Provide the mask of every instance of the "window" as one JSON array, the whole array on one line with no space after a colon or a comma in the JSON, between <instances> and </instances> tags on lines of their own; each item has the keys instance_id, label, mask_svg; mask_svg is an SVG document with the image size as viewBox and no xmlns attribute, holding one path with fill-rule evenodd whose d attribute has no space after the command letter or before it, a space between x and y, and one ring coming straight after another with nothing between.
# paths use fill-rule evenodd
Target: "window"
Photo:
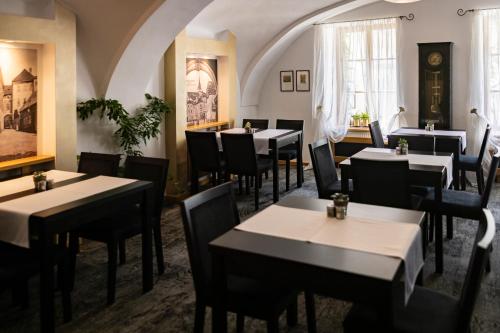
<instances>
[{"instance_id":1,"label":"window","mask_svg":"<svg viewBox=\"0 0 500 333\"><path fill-rule=\"evenodd\" d=\"M487 67L486 72L488 75L489 84L487 84L488 90L486 93L486 102L490 111L491 117L496 125L500 127L500 10L493 10L491 11L485 11L481 14L485 17L485 44L487 47L486 52L486 61Z\"/></svg>"},{"instance_id":2,"label":"window","mask_svg":"<svg viewBox=\"0 0 500 333\"><path fill-rule=\"evenodd\" d=\"M372 120L379 120L383 128L386 128L392 116L398 110L397 97L396 23L395 19L367 21L338 24L342 44L340 48L342 58L341 65L343 69L347 96L347 110L348 116L358 113L368 112Z\"/></svg>"}]
</instances>

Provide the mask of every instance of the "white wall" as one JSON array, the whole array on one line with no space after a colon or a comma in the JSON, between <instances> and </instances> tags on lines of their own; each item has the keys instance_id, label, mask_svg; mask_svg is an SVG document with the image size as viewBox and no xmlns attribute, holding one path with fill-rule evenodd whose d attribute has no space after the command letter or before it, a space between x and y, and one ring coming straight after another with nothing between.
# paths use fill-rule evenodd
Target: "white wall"
<instances>
[{"instance_id":1,"label":"white wall","mask_svg":"<svg viewBox=\"0 0 500 333\"><path fill-rule=\"evenodd\" d=\"M415 21L403 23L403 42L402 49L403 61L402 68L404 80L403 85L407 111L407 118L410 126L417 126L418 116L418 50L417 43L450 41L454 43L453 58L453 99L452 104L454 128L466 128L468 84L469 56L472 14L460 18L456 13L458 8L485 8L498 6L498 0L423 0L417 3L407 4L393 4L385 2L380 2L354 10L331 19L331 21L338 21L377 18L404 15L415 13ZM313 66L313 29L310 29L301 36L284 54L269 73L266 81L262 88L258 109L258 116L274 119L278 117L287 118L298 118L305 119L308 125L311 121L311 93L281 93L279 89L279 71L291 69L295 70L308 69L312 72ZM311 127L307 126L305 132L305 144L310 143L313 137ZM307 151L304 155L304 160L310 159Z\"/></svg>"},{"instance_id":2,"label":"white wall","mask_svg":"<svg viewBox=\"0 0 500 333\"><path fill-rule=\"evenodd\" d=\"M312 101L310 92L280 92L280 71L287 70L310 70L312 83L313 49L314 36L313 29L309 29L296 40L287 50L278 62L270 72L262 88L257 115L260 118L266 118L270 119L270 127L275 127L276 119L302 119L305 121L304 126L304 144L303 155L304 161L310 161L307 144L313 141L313 135L311 109Z\"/></svg>"}]
</instances>

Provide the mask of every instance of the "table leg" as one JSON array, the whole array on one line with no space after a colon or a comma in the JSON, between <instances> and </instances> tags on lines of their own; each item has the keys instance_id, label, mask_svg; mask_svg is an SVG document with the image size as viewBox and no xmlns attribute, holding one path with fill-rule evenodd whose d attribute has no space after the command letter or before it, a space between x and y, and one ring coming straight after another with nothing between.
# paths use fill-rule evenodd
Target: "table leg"
<instances>
[{"instance_id":1,"label":"table leg","mask_svg":"<svg viewBox=\"0 0 500 333\"><path fill-rule=\"evenodd\" d=\"M226 276L224 266L224 262L222 257L216 254L212 254L212 272L214 284L215 295L212 310L212 332L227 332L227 314L225 309L226 307L225 303L226 301Z\"/></svg>"},{"instance_id":2,"label":"table leg","mask_svg":"<svg viewBox=\"0 0 500 333\"><path fill-rule=\"evenodd\" d=\"M273 167L273 202L275 203L279 201L279 177L278 158L278 154L277 141L275 140L270 140L271 150L271 156Z\"/></svg>"},{"instance_id":3,"label":"table leg","mask_svg":"<svg viewBox=\"0 0 500 333\"><path fill-rule=\"evenodd\" d=\"M39 234L40 258L40 322L41 332L55 332L55 317L54 294L54 256L53 251L52 236L43 231Z\"/></svg>"},{"instance_id":4,"label":"table leg","mask_svg":"<svg viewBox=\"0 0 500 333\"><path fill-rule=\"evenodd\" d=\"M151 221L152 205L152 188L148 188L150 189L145 190L143 195L142 210L142 256L143 289L144 294L145 293L153 289L153 270L152 247L152 225Z\"/></svg>"},{"instance_id":5,"label":"table leg","mask_svg":"<svg viewBox=\"0 0 500 333\"><path fill-rule=\"evenodd\" d=\"M442 215L439 214L435 214L435 259L436 273L442 274L443 272L443 234Z\"/></svg>"},{"instance_id":6,"label":"table leg","mask_svg":"<svg viewBox=\"0 0 500 333\"><path fill-rule=\"evenodd\" d=\"M302 135L303 134L299 135L299 140L297 140L296 145L298 153L297 156L297 188L301 188L302 187L303 173L303 168L302 149Z\"/></svg>"},{"instance_id":7,"label":"table leg","mask_svg":"<svg viewBox=\"0 0 500 333\"><path fill-rule=\"evenodd\" d=\"M347 194L349 193L349 181L348 170L346 166L342 166L341 164L341 189L342 193Z\"/></svg>"}]
</instances>

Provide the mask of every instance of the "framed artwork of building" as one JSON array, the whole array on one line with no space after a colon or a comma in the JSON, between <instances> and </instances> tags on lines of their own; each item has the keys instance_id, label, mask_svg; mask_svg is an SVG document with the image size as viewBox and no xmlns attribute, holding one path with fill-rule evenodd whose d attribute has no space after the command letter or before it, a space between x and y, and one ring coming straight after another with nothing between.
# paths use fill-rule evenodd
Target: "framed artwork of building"
<instances>
[{"instance_id":1,"label":"framed artwork of building","mask_svg":"<svg viewBox=\"0 0 500 333\"><path fill-rule=\"evenodd\" d=\"M37 154L37 106L38 78L37 74L38 60L37 49L33 48L21 47L16 46L14 42L9 45L0 44L0 162L38 155Z\"/></svg>"},{"instance_id":2,"label":"framed artwork of building","mask_svg":"<svg viewBox=\"0 0 500 333\"><path fill-rule=\"evenodd\" d=\"M186 84L187 122L187 126L200 125L218 121L218 88L217 65L217 59L214 57L188 57L186 60Z\"/></svg>"}]
</instances>

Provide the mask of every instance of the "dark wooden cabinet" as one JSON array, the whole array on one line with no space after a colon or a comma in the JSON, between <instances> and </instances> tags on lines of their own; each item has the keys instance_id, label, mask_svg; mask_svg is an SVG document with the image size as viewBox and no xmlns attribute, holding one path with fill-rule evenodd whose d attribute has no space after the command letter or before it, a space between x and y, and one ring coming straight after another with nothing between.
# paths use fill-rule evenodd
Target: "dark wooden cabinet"
<instances>
[{"instance_id":1,"label":"dark wooden cabinet","mask_svg":"<svg viewBox=\"0 0 500 333\"><path fill-rule=\"evenodd\" d=\"M436 129L452 129L452 110L451 106L452 96L452 42L446 42L444 43L418 43L419 51L419 128L424 128L428 122L433 122Z\"/></svg>"}]
</instances>

